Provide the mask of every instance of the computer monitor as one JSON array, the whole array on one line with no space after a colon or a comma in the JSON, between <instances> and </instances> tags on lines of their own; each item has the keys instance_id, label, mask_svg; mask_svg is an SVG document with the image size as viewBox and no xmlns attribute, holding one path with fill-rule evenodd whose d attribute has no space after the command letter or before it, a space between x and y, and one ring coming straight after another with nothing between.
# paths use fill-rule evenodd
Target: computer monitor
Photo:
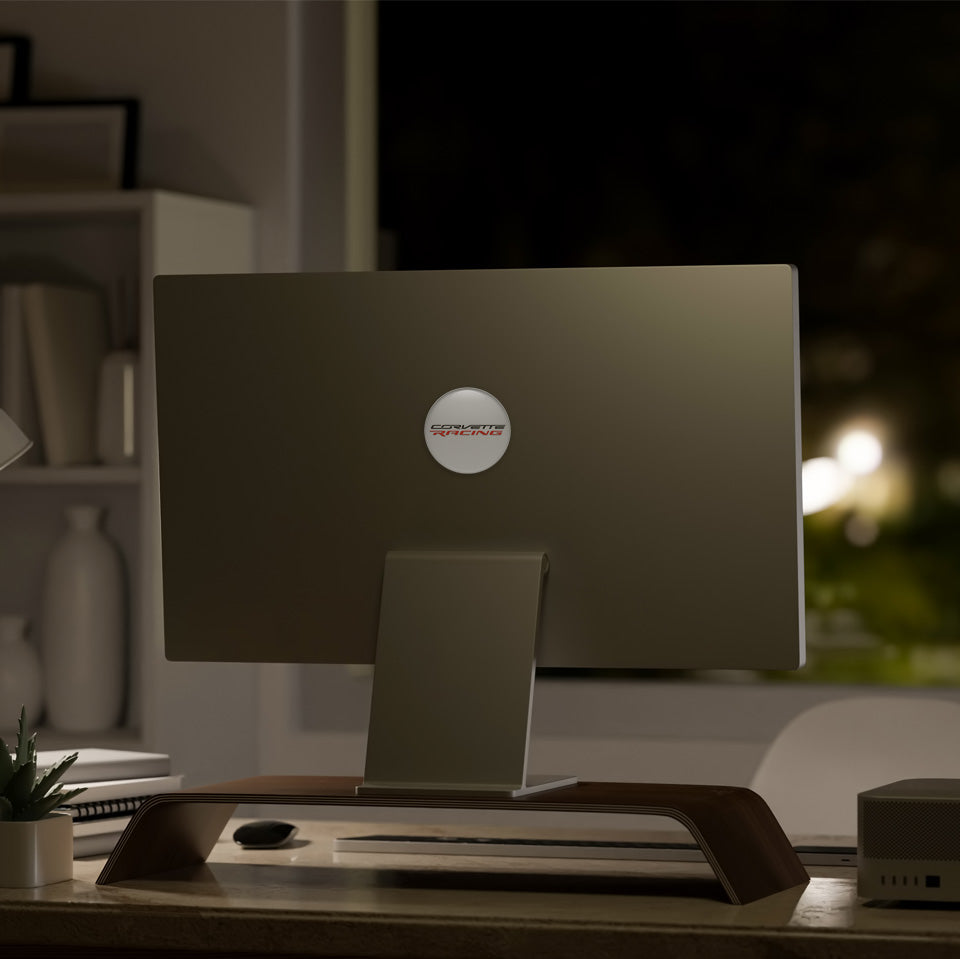
<instances>
[{"instance_id":1,"label":"computer monitor","mask_svg":"<svg viewBox=\"0 0 960 959\"><path fill-rule=\"evenodd\" d=\"M165 645L174 660L376 664L364 786L372 790L488 790L514 795L547 786L527 774L526 755L534 667L793 669L804 657L796 271L788 265L709 266L157 277L155 284L156 342Z\"/></svg>"}]
</instances>

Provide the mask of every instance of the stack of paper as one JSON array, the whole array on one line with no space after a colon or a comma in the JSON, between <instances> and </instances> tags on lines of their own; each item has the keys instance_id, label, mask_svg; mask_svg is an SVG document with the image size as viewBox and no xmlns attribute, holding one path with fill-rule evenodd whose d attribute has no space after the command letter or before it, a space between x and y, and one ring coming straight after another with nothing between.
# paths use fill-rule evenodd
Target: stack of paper
<instances>
[{"instance_id":1,"label":"stack of paper","mask_svg":"<svg viewBox=\"0 0 960 959\"><path fill-rule=\"evenodd\" d=\"M145 800L157 794L176 791L182 788L182 774L171 774L170 757L166 754L108 749L85 748L77 750L78 758L60 781L73 786L83 786L85 791L59 809L71 812L74 822L74 858L109 854L134 813ZM47 768L72 750L59 751L39 751L37 768Z\"/></svg>"}]
</instances>

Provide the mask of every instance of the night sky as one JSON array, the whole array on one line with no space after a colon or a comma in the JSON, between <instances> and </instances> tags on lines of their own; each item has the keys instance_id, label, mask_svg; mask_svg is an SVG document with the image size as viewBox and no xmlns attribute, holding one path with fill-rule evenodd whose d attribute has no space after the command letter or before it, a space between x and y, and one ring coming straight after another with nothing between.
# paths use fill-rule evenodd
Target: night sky
<instances>
[{"instance_id":1,"label":"night sky","mask_svg":"<svg viewBox=\"0 0 960 959\"><path fill-rule=\"evenodd\" d=\"M511 0L385 0L381 5L381 222L397 234L399 268L439 268L791 261L800 265L808 324L857 323L864 308L877 320L875 298L860 288L888 280L901 253L955 249L960 219L960 7L954 3L820 2L776 3ZM900 264L907 272L936 271L928 264Z\"/></svg>"}]
</instances>

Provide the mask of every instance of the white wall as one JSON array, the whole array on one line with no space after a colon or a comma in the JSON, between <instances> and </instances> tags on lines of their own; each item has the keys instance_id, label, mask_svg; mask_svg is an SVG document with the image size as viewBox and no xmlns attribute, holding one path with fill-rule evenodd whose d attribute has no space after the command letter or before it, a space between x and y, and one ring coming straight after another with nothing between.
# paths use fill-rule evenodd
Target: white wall
<instances>
[{"instance_id":1,"label":"white wall","mask_svg":"<svg viewBox=\"0 0 960 959\"><path fill-rule=\"evenodd\" d=\"M375 236L372 172L357 159L372 147L374 93L356 83L356 64L372 65L373 5L363 2L253 0L0 0L0 32L26 34L33 39L32 99L137 97L141 102L140 185L245 202L259 211L258 268L270 272L373 266L363 259ZM359 171L360 183L347 181L349 170ZM343 52L348 39L354 45L352 58ZM353 212L355 223L348 230L347 217Z\"/></svg>"}]
</instances>

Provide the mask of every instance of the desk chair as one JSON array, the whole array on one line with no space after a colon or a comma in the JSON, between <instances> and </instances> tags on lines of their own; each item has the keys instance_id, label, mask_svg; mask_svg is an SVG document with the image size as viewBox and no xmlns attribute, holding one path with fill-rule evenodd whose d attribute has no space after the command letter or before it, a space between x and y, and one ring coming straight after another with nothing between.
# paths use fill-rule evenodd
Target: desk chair
<instances>
[{"instance_id":1,"label":"desk chair","mask_svg":"<svg viewBox=\"0 0 960 959\"><path fill-rule=\"evenodd\" d=\"M863 696L826 702L810 708L790 721L772 743L751 780L751 788L766 800L792 841L809 837L857 837L857 793L905 778L960 778L960 703L921 697Z\"/></svg>"}]
</instances>

